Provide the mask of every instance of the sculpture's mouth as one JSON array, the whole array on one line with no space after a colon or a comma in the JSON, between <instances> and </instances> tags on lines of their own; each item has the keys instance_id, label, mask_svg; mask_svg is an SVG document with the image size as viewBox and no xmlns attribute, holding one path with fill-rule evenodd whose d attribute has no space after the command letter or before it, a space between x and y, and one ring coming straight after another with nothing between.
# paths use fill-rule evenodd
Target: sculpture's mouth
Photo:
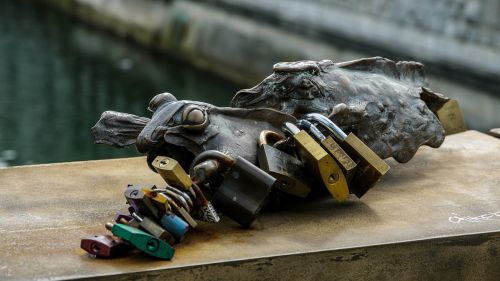
<instances>
[{"instance_id":1,"label":"sculpture's mouth","mask_svg":"<svg viewBox=\"0 0 500 281\"><path fill-rule=\"evenodd\" d=\"M149 130L148 126L147 125L144 129L140 134L137 139L136 146L138 151L142 153L146 153L153 149L157 147L162 139L164 134L167 129L167 127L161 126L159 126L153 129L154 130Z\"/></svg>"},{"instance_id":2,"label":"sculpture's mouth","mask_svg":"<svg viewBox=\"0 0 500 281\"><path fill-rule=\"evenodd\" d=\"M188 170L194 158L194 154L188 150L184 147L169 143L162 140L157 142L155 146L150 148L147 154L147 162L152 171L156 171L151 165L154 159L158 156L164 156L173 158L177 160L185 170Z\"/></svg>"}]
</instances>

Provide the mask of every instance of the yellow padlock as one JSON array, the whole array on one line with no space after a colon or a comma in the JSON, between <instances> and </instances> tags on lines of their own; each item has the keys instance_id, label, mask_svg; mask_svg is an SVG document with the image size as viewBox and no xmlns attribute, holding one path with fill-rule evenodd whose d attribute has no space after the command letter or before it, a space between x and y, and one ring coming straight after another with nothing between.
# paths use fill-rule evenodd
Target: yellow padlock
<instances>
[{"instance_id":1,"label":"yellow padlock","mask_svg":"<svg viewBox=\"0 0 500 281\"><path fill-rule=\"evenodd\" d=\"M323 184L334 198L338 201L343 201L347 199L349 195L349 191L346 179L341 169L331 155L326 152L306 131L301 130L291 123L287 122L284 125L284 131L291 136L298 150L298 154L303 162L305 162L306 168L310 169L313 174L320 178Z\"/></svg>"},{"instance_id":2,"label":"yellow padlock","mask_svg":"<svg viewBox=\"0 0 500 281\"><path fill-rule=\"evenodd\" d=\"M189 176L181 166L175 159L164 156L158 156L153 160L152 165L158 173L168 184L179 187L187 191L191 189L193 183Z\"/></svg>"},{"instance_id":3,"label":"yellow padlock","mask_svg":"<svg viewBox=\"0 0 500 281\"><path fill-rule=\"evenodd\" d=\"M313 113L305 115L306 119L317 122L330 132L333 137L338 141L340 146L357 162L357 170L352 181L350 183L352 193L353 193L359 198L365 194L391 167L356 136L352 133L347 135L335 124L325 116L316 113Z\"/></svg>"},{"instance_id":4,"label":"yellow padlock","mask_svg":"<svg viewBox=\"0 0 500 281\"><path fill-rule=\"evenodd\" d=\"M461 110L458 101L450 98L450 100L443 104L444 105L435 112L442 125L445 131L445 135L449 135L461 132L466 131L466 127L462 111Z\"/></svg>"}]
</instances>

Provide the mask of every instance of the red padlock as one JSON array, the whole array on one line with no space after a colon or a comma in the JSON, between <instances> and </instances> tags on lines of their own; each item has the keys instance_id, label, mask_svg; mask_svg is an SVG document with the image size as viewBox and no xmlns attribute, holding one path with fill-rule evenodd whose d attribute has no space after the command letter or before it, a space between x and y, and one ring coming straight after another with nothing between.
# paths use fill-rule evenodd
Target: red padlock
<instances>
[{"instance_id":1,"label":"red padlock","mask_svg":"<svg viewBox=\"0 0 500 281\"><path fill-rule=\"evenodd\" d=\"M90 254L98 257L111 258L121 256L128 252L132 247L121 240L115 239L109 235L96 235L94 236L81 239L81 248Z\"/></svg>"}]
</instances>

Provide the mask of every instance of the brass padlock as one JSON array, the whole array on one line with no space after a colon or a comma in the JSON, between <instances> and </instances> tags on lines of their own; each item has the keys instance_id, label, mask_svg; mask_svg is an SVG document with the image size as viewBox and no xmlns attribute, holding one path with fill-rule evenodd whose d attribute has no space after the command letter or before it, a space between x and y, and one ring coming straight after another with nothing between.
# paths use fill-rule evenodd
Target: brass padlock
<instances>
[{"instance_id":1,"label":"brass padlock","mask_svg":"<svg viewBox=\"0 0 500 281\"><path fill-rule=\"evenodd\" d=\"M175 159L163 156L158 156L153 160L152 165L157 172L168 184L180 187L181 188L186 191L191 190L192 182L189 176Z\"/></svg>"},{"instance_id":2,"label":"brass padlock","mask_svg":"<svg viewBox=\"0 0 500 281\"><path fill-rule=\"evenodd\" d=\"M305 173L303 165L301 161L291 155L280 150L268 144L268 142L272 137L275 142L285 138L277 133L269 130L265 130L261 132L259 139L258 160L260 168L267 172L277 180L274 187L284 192L300 197L305 198L311 192L311 188L304 181L307 177Z\"/></svg>"},{"instance_id":3,"label":"brass padlock","mask_svg":"<svg viewBox=\"0 0 500 281\"><path fill-rule=\"evenodd\" d=\"M341 169L331 155L326 152L306 131L301 130L291 123L287 122L284 125L283 130L291 136L298 150L300 158L308 169L315 175L320 178L322 183L327 189L334 199L338 201L343 201L347 199L349 195L349 188L345 177Z\"/></svg>"},{"instance_id":4,"label":"brass padlock","mask_svg":"<svg viewBox=\"0 0 500 281\"><path fill-rule=\"evenodd\" d=\"M305 130L319 142L320 142L323 148L336 160L343 172L345 176L348 183L351 181L356 171L357 165L354 161L331 136L326 137L320 130L316 128L314 124L304 119L302 119L297 122L298 127Z\"/></svg>"},{"instance_id":5,"label":"brass padlock","mask_svg":"<svg viewBox=\"0 0 500 281\"><path fill-rule=\"evenodd\" d=\"M244 227L249 227L255 219L268 198L276 179L258 167L243 158L239 156L233 158L219 151L212 150L208 150L199 154L193 161L191 165L190 174L195 176L196 165L210 159L216 160L222 165L228 168L224 175L224 179L212 197L212 202L216 208ZM193 180L197 181L199 180L193 177Z\"/></svg>"},{"instance_id":6,"label":"brass padlock","mask_svg":"<svg viewBox=\"0 0 500 281\"><path fill-rule=\"evenodd\" d=\"M204 194L194 184L190 177L175 159L163 156L158 156L152 161L152 166L169 185L173 185L179 187L188 192L195 199L199 206L197 214L196 212L196 217L201 220L212 223L217 223L220 219L218 215L210 202L206 199ZM193 206L192 202L182 194L178 195L184 196L192 208ZM172 191L178 193L175 187ZM168 185L166 189L169 189Z\"/></svg>"},{"instance_id":7,"label":"brass padlock","mask_svg":"<svg viewBox=\"0 0 500 281\"><path fill-rule=\"evenodd\" d=\"M435 112L442 125L445 131L445 135L449 135L461 132L466 131L466 127L462 111L461 110L458 101L453 99L451 99L444 104Z\"/></svg>"},{"instance_id":8,"label":"brass padlock","mask_svg":"<svg viewBox=\"0 0 500 281\"><path fill-rule=\"evenodd\" d=\"M390 169L389 165L355 135L351 133L347 135L335 124L325 116L315 113L305 115L305 118L311 121L318 123L331 133L332 136L337 140L340 145L357 163L358 167L353 179L350 184L351 190L359 199Z\"/></svg>"}]
</instances>

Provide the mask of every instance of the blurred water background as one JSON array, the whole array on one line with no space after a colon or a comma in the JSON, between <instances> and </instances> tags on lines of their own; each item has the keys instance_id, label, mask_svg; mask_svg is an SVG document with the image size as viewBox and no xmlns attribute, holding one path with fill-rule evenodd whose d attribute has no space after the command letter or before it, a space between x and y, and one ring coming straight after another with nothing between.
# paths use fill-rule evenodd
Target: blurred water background
<instances>
[{"instance_id":1,"label":"blurred water background","mask_svg":"<svg viewBox=\"0 0 500 281\"><path fill-rule=\"evenodd\" d=\"M93 144L89 129L98 120L101 113L106 110L115 110L149 117L146 108L152 96L163 91L174 93L179 99L201 100L218 105L228 105L230 98L240 86L182 63L174 58L152 53L104 32L96 30L57 10L52 9L33 1L6 0L1 2L0 15L0 166L111 158L139 155L133 147L128 149L114 149L106 146Z\"/></svg>"},{"instance_id":2,"label":"blurred water background","mask_svg":"<svg viewBox=\"0 0 500 281\"><path fill-rule=\"evenodd\" d=\"M89 130L104 110L113 110L148 116L146 107L151 97L167 90L181 99L198 100L225 106L237 90L254 84L270 73L274 62L304 59L330 59L337 61L380 55L395 60L416 60L425 62L432 89L459 100L464 111L468 127L485 132L491 128L500 126L500 3L496 1L428 0L416 2L407 0L347 1L302 0L286 1L247 0L173 1L147 0L128 1L81 0L4 0L0 5L0 166L7 166L122 157L139 155L134 148L120 150L93 144ZM55 3L56 9L46 3Z\"/></svg>"}]
</instances>

